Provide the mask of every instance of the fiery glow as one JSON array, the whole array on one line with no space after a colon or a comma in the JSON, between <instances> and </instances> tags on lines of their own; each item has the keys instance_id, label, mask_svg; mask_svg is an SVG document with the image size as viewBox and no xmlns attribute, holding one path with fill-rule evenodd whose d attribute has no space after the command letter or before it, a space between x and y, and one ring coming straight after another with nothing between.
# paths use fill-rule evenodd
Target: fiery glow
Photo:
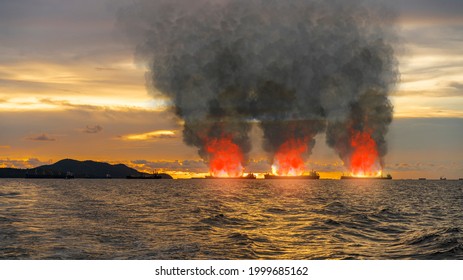
<instances>
[{"instance_id":1,"label":"fiery glow","mask_svg":"<svg viewBox=\"0 0 463 280\"><path fill-rule=\"evenodd\" d=\"M303 174L305 166L304 165L304 161L302 156L307 150L307 143L302 139L289 139L281 145L279 149L276 153L274 157L274 161L272 167L272 172L274 175L285 176L299 176Z\"/></svg>"},{"instance_id":2,"label":"fiery glow","mask_svg":"<svg viewBox=\"0 0 463 280\"><path fill-rule=\"evenodd\" d=\"M243 160L243 155L240 147L232 141L232 139L228 137L208 139L205 146L206 151L209 155L209 162L210 172L212 176L219 177L238 177L243 175L243 168L242 164Z\"/></svg>"},{"instance_id":3,"label":"fiery glow","mask_svg":"<svg viewBox=\"0 0 463 280\"><path fill-rule=\"evenodd\" d=\"M372 138L370 133L366 131L353 131L351 139L351 146L354 150L351 156L350 163L351 175L359 177L376 177L381 176L381 166L379 162L379 157L375 140Z\"/></svg>"}]
</instances>

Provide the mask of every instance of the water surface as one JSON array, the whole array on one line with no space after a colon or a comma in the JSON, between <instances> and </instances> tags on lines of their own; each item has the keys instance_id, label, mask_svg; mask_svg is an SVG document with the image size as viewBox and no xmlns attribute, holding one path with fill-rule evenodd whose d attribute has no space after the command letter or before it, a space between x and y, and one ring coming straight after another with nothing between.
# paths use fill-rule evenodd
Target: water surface
<instances>
[{"instance_id":1,"label":"water surface","mask_svg":"<svg viewBox=\"0 0 463 280\"><path fill-rule=\"evenodd\" d=\"M34 180L0 179L0 258L7 259L463 259L463 181L422 181L380 180L376 181L300 180L84 180Z\"/></svg>"}]
</instances>

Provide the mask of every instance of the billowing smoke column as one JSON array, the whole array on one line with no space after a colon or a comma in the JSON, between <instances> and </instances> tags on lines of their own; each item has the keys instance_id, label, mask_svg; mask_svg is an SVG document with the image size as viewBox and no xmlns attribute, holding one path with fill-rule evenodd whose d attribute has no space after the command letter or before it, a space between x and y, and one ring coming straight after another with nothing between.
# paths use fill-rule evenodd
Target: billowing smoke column
<instances>
[{"instance_id":1,"label":"billowing smoke column","mask_svg":"<svg viewBox=\"0 0 463 280\"><path fill-rule=\"evenodd\" d=\"M385 136L392 120L393 108L388 98L389 93L393 90L398 78L397 62L390 44L394 39L393 33L386 28L385 22L379 22L367 17L362 25L360 18L356 20L357 31L360 35L352 45L346 45L347 53L343 58L345 62L341 63L336 72L326 78L326 86L321 90L322 102L328 122L326 134L327 144L335 149L353 176L380 176L384 165L384 157L387 151ZM340 100L336 105L332 100Z\"/></svg>"},{"instance_id":2,"label":"billowing smoke column","mask_svg":"<svg viewBox=\"0 0 463 280\"><path fill-rule=\"evenodd\" d=\"M391 43L395 37L390 29L391 19L383 9L375 9L358 1L274 0L137 0L120 11L119 17L130 36L137 41L137 57L150 65L146 80L153 93L167 97L173 103L176 113L184 122L184 142L199 148L199 154L210 164L211 174L218 176L241 176L251 147L248 135L251 120L258 119L264 134L264 147L271 157L273 172L280 175L300 175L304 170L304 164L314 144L315 135L327 129L327 143L337 151L348 168L357 174L382 167L382 159L386 152L384 136L392 119L392 108L387 97L397 79L397 68Z\"/></svg>"},{"instance_id":3,"label":"billowing smoke column","mask_svg":"<svg viewBox=\"0 0 463 280\"><path fill-rule=\"evenodd\" d=\"M392 120L392 106L387 98L386 92L382 92L378 89L371 89L363 93L355 103L351 104L348 117L342 121L334 121L329 123L327 130L327 141L330 146L334 147L348 168L353 176L380 176L384 165L383 158L387 151L386 142L384 137Z\"/></svg>"}]
</instances>

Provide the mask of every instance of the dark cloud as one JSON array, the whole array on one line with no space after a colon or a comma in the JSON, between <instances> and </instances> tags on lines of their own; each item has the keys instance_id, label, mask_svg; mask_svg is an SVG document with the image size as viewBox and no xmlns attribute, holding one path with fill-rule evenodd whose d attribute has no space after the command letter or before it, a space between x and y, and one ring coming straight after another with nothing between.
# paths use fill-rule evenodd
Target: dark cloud
<instances>
[{"instance_id":1,"label":"dark cloud","mask_svg":"<svg viewBox=\"0 0 463 280\"><path fill-rule=\"evenodd\" d=\"M84 133L93 134L101 132L103 129L103 127L99 125L92 126L88 125L83 130Z\"/></svg>"},{"instance_id":2,"label":"dark cloud","mask_svg":"<svg viewBox=\"0 0 463 280\"><path fill-rule=\"evenodd\" d=\"M388 164L387 169L391 171L433 171L437 170L442 171L448 170L449 171L453 171L458 170L463 168L463 162L448 161L428 162L423 162L404 162Z\"/></svg>"},{"instance_id":3,"label":"dark cloud","mask_svg":"<svg viewBox=\"0 0 463 280\"><path fill-rule=\"evenodd\" d=\"M461 45L463 41L463 19L458 23L448 23L444 22L442 23L437 22L433 24L426 23L413 25L403 30L401 35L403 40L411 47L415 47L426 48L426 52L430 54L448 55L455 54L461 54ZM441 53L443 49L446 53Z\"/></svg>"},{"instance_id":4,"label":"dark cloud","mask_svg":"<svg viewBox=\"0 0 463 280\"><path fill-rule=\"evenodd\" d=\"M104 110L107 109L103 106L92 105L86 104L75 104L67 100L60 100L48 98L42 98L38 100L44 104L54 105L55 106L59 106L59 107L73 110L92 111Z\"/></svg>"},{"instance_id":5,"label":"dark cloud","mask_svg":"<svg viewBox=\"0 0 463 280\"><path fill-rule=\"evenodd\" d=\"M396 92L392 94L391 95L399 97L411 96L420 97L434 97L438 98L449 97L457 97L462 96L462 94L461 90L453 89L455 90L449 90L446 88L436 88L438 89L424 90L403 90Z\"/></svg>"},{"instance_id":6,"label":"dark cloud","mask_svg":"<svg viewBox=\"0 0 463 280\"><path fill-rule=\"evenodd\" d=\"M32 136L25 139L32 141L56 141L56 139L49 136L45 134L41 134L37 136Z\"/></svg>"},{"instance_id":7,"label":"dark cloud","mask_svg":"<svg viewBox=\"0 0 463 280\"><path fill-rule=\"evenodd\" d=\"M147 164L150 163L146 160L134 160L130 162L134 164L141 165Z\"/></svg>"},{"instance_id":8,"label":"dark cloud","mask_svg":"<svg viewBox=\"0 0 463 280\"><path fill-rule=\"evenodd\" d=\"M463 122L461 118L405 118L397 120L392 124L389 137L390 149L394 153L388 157L391 162L398 162L396 163L408 162L412 159L418 162L435 162L449 160L458 160L463 158L463 149L461 149L461 139L463 139Z\"/></svg>"},{"instance_id":9,"label":"dark cloud","mask_svg":"<svg viewBox=\"0 0 463 280\"><path fill-rule=\"evenodd\" d=\"M463 1L459 0L439 0L441 1L433 0L389 0L388 3L392 4L398 8L404 17L419 17L427 19L431 18L435 18L448 19L449 17L462 18L463 16ZM367 0L373 2L378 2L380 1L374 0Z\"/></svg>"},{"instance_id":10,"label":"dark cloud","mask_svg":"<svg viewBox=\"0 0 463 280\"><path fill-rule=\"evenodd\" d=\"M82 37L93 40L101 44L112 35L111 30L111 26L113 19L113 14L107 9L107 0L82 0L77 2L69 1L47 0L26 0L4 1L0 1L0 35L3 35L2 39L2 43L12 46L13 41L19 41L30 44L18 45L18 49L30 49L39 46L38 53L49 52L60 49L60 53L78 48L84 47L87 40L82 40ZM70 47L66 50L59 47ZM47 51L46 45L50 46Z\"/></svg>"},{"instance_id":11,"label":"dark cloud","mask_svg":"<svg viewBox=\"0 0 463 280\"><path fill-rule=\"evenodd\" d=\"M453 88L454 88L459 91L459 95L463 95L463 83L459 82L452 82L448 85Z\"/></svg>"},{"instance_id":12,"label":"dark cloud","mask_svg":"<svg viewBox=\"0 0 463 280\"><path fill-rule=\"evenodd\" d=\"M59 60L64 55L70 55L76 58L92 56L94 60L97 56L103 56L115 51L121 46L115 43L118 35L113 29L115 11L123 3L130 0L90 0L72 1L50 0L16 0L12 1L2 0L0 4L0 36L2 40L2 45L14 50L26 51L27 56L44 57L48 60ZM445 20L449 17L462 17L463 1L457 0L391 0L387 3L399 10L403 18L414 17L421 17L426 19L439 17ZM387 2L378 0L365 0L365 2L374 3Z\"/></svg>"}]
</instances>

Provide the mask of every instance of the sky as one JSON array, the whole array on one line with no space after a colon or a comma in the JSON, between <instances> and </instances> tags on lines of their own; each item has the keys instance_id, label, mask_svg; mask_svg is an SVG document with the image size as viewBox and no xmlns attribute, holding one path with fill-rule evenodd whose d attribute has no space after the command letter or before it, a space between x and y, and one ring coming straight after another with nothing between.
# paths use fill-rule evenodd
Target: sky
<instances>
[{"instance_id":1,"label":"sky","mask_svg":"<svg viewBox=\"0 0 463 280\"><path fill-rule=\"evenodd\" d=\"M185 145L182 141L182 123L168 108L165 100L153 98L145 89L145 66L135 63L133 47L116 25L117 1L101 0L0 0L0 167L31 167L54 162L63 158L88 159L126 164L144 171L156 169L169 171L176 177L188 176L197 172L207 172L207 167L200 159L195 148ZM463 177L463 38L463 0L393 0L388 2L398 13L397 31L401 42L397 47L401 81L391 98L394 108L394 119L387 136L389 152L386 158L386 170L396 178L439 177L456 178ZM323 135L319 135L312 155L307 163L307 168L328 172L344 172L342 162L331 148L327 148ZM262 132L255 124L251 132L253 148L248 171L265 172L270 169L267 157L261 148Z\"/></svg>"}]
</instances>

